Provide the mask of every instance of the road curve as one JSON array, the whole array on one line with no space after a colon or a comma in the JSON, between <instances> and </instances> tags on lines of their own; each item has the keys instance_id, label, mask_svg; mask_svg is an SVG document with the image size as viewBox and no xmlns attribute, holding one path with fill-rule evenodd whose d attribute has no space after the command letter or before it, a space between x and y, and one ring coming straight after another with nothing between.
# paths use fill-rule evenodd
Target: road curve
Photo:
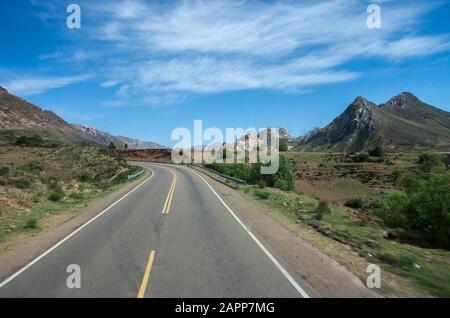
<instances>
[{"instance_id":1,"label":"road curve","mask_svg":"<svg viewBox=\"0 0 450 318\"><path fill-rule=\"evenodd\" d=\"M308 297L309 293L301 286L299 277L280 263L266 248L245 226L214 190L199 174L185 167L145 163L138 164L153 171L151 178L64 240L55 247L14 275L0 279L0 297L239 297ZM67 281L69 274L66 267L75 263L81 270L81 288L68 288Z\"/></svg>"}]
</instances>

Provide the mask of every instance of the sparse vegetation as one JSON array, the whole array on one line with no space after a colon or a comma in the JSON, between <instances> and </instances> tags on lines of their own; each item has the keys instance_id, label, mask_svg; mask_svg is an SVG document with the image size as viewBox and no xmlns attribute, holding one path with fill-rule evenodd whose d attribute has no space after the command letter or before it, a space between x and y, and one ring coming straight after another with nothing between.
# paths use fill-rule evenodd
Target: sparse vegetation
<instances>
[{"instance_id":1,"label":"sparse vegetation","mask_svg":"<svg viewBox=\"0 0 450 318\"><path fill-rule=\"evenodd\" d=\"M16 140L15 144L16 146L33 147L39 147L43 145L44 143L42 138L38 135L33 135L31 136L19 136Z\"/></svg>"},{"instance_id":2,"label":"sparse vegetation","mask_svg":"<svg viewBox=\"0 0 450 318\"><path fill-rule=\"evenodd\" d=\"M32 217L31 217L27 219L23 227L25 228L23 229L33 229L37 228L38 224L38 220L36 218Z\"/></svg>"},{"instance_id":3,"label":"sparse vegetation","mask_svg":"<svg viewBox=\"0 0 450 318\"><path fill-rule=\"evenodd\" d=\"M450 273L449 268L450 252L447 247L449 226L449 172L445 167L445 158L442 154L430 152L422 153L386 153L382 161L373 156L364 162L355 162L356 153L305 153L287 152L284 156L291 162L298 187L303 193L283 193L267 187L270 197L264 200L259 199L257 186L246 186L242 191L255 198L262 204L277 212L276 216L289 222L291 230L303 226L310 228L302 233L308 233L312 230L338 245L351 249L368 262L380 264L385 272L383 290L389 295L430 295L442 297L450 296ZM353 264L344 256L330 252L332 256L350 269L354 270ZM365 271L357 272L364 281ZM391 283L391 278L399 276L400 280ZM316 244L323 244L321 238ZM327 245L325 251L331 252Z\"/></svg>"},{"instance_id":4,"label":"sparse vegetation","mask_svg":"<svg viewBox=\"0 0 450 318\"><path fill-rule=\"evenodd\" d=\"M387 236L388 229L375 217L370 214L349 214L343 207L323 201L318 201L304 194L280 192L272 189L266 190L271 193L268 199L261 200L258 195L258 186L247 185L242 189L243 193L255 198L269 209L271 215L295 232L300 228L307 227L302 233L306 235L313 230L324 238L316 240L317 235L313 236L315 245L319 248L323 248L327 253L353 271L365 281L367 275L364 268L355 268L350 257L354 251L368 262L379 264L384 271L382 287L382 291L390 295L405 296L431 295L441 297L450 297L450 282L449 267L450 251L422 247L405 243L400 244ZM347 255L331 248L340 244L353 252ZM394 282L389 281L397 275L403 278Z\"/></svg>"},{"instance_id":5,"label":"sparse vegetation","mask_svg":"<svg viewBox=\"0 0 450 318\"><path fill-rule=\"evenodd\" d=\"M0 200L2 204L0 208L0 243L22 230L38 228L40 221L55 214L66 213L70 210L83 208L87 202L117 188L120 184L127 182L129 174L136 172L136 168L129 168L123 159L109 156L107 152L99 148L79 146L65 146L57 148L5 147L0 149L0 167L8 167L0 178Z\"/></svg>"},{"instance_id":6,"label":"sparse vegetation","mask_svg":"<svg viewBox=\"0 0 450 318\"><path fill-rule=\"evenodd\" d=\"M359 163L370 162L370 157L368 153L360 153L358 154L354 157L354 161Z\"/></svg>"},{"instance_id":7,"label":"sparse vegetation","mask_svg":"<svg viewBox=\"0 0 450 318\"><path fill-rule=\"evenodd\" d=\"M15 187L19 189L26 189L31 187L31 183L27 178L23 177L22 178L18 178L12 179L9 180L9 184L10 184Z\"/></svg>"},{"instance_id":8,"label":"sparse vegetation","mask_svg":"<svg viewBox=\"0 0 450 318\"><path fill-rule=\"evenodd\" d=\"M327 201L321 200L318 205L314 212L314 218L317 220L322 220L324 216L331 213L331 210L329 206Z\"/></svg>"},{"instance_id":9,"label":"sparse vegetation","mask_svg":"<svg viewBox=\"0 0 450 318\"><path fill-rule=\"evenodd\" d=\"M360 198L350 198L345 201L345 206L355 209L359 209L363 207L363 200Z\"/></svg>"},{"instance_id":10,"label":"sparse vegetation","mask_svg":"<svg viewBox=\"0 0 450 318\"><path fill-rule=\"evenodd\" d=\"M270 196L270 192L263 190L257 190L256 192L255 190L255 195L260 199L265 200L269 198Z\"/></svg>"}]
</instances>

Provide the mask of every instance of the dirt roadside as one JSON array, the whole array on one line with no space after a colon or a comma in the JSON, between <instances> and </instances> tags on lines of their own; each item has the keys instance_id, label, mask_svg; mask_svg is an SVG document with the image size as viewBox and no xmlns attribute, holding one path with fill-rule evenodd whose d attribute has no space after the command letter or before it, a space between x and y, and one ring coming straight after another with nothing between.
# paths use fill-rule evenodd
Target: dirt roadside
<instances>
[{"instance_id":1,"label":"dirt roadside","mask_svg":"<svg viewBox=\"0 0 450 318\"><path fill-rule=\"evenodd\" d=\"M85 223L94 217L123 196L146 180L152 174L147 169L145 174L136 180L111 193L104 197L89 202L88 206L78 212L57 215L48 220L46 227L43 231L36 234L29 235L25 234L15 237L5 246L1 247L0 262L0 282L19 269L34 259Z\"/></svg>"},{"instance_id":2,"label":"dirt roadside","mask_svg":"<svg viewBox=\"0 0 450 318\"><path fill-rule=\"evenodd\" d=\"M367 288L357 276L350 272L336 261L315 247L305 238L291 231L278 220L274 216L267 208L246 197L241 193L220 182L215 178L211 178L209 175L195 169L198 172L207 180L228 204L254 233L260 237L284 258L284 261L291 265L293 269L319 293L321 297L336 297L355 298L382 297L381 295ZM367 264L356 264L365 268Z\"/></svg>"}]
</instances>

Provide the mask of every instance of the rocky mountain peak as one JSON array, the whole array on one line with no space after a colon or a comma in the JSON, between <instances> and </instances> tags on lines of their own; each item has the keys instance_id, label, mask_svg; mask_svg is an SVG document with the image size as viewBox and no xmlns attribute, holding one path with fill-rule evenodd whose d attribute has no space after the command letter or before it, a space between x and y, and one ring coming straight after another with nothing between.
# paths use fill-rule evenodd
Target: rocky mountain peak
<instances>
[{"instance_id":1,"label":"rocky mountain peak","mask_svg":"<svg viewBox=\"0 0 450 318\"><path fill-rule=\"evenodd\" d=\"M411 93L407 92L404 92L392 98L382 106L392 110L393 109L399 109L397 108L404 109L413 106L417 105L419 101L419 99Z\"/></svg>"},{"instance_id":2,"label":"rocky mountain peak","mask_svg":"<svg viewBox=\"0 0 450 318\"><path fill-rule=\"evenodd\" d=\"M289 133L287 129L283 128L279 128L279 134L280 138L285 140L289 142L294 141L295 141L295 138L291 135Z\"/></svg>"},{"instance_id":3,"label":"rocky mountain peak","mask_svg":"<svg viewBox=\"0 0 450 318\"><path fill-rule=\"evenodd\" d=\"M348 108L349 109L361 109L370 108L376 105L363 97L362 96L358 96L350 105Z\"/></svg>"}]
</instances>

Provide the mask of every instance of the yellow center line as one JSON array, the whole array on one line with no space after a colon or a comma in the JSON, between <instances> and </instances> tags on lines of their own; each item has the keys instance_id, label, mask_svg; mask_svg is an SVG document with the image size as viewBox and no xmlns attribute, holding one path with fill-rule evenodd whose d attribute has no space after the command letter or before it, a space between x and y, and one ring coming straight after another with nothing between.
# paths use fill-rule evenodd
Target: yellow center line
<instances>
[{"instance_id":1,"label":"yellow center line","mask_svg":"<svg viewBox=\"0 0 450 318\"><path fill-rule=\"evenodd\" d=\"M168 193L167 196L162 212L164 214L170 213L169 212L176 184L177 178L176 174L172 171L171 171L173 175L173 179Z\"/></svg>"},{"instance_id":2,"label":"yellow center line","mask_svg":"<svg viewBox=\"0 0 450 318\"><path fill-rule=\"evenodd\" d=\"M173 179L167 195L167 196L164 206L162 210L162 213L165 213L168 202L170 197L170 193L171 193L174 183L174 179Z\"/></svg>"},{"instance_id":3,"label":"yellow center line","mask_svg":"<svg viewBox=\"0 0 450 318\"><path fill-rule=\"evenodd\" d=\"M145 294L145 291L149 280L153 262L155 257L155 252L153 249L150 253L148 261L146 268L141 285L139 291L137 298L144 298Z\"/></svg>"},{"instance_id":4,"label":"yellow center line","mask_svg":"<svg viewBox=\"0 0 450 318\"><path fill-rule=\"evenodd\" d=\"M177 180L177 178L175 174L174 177L174 184L172 188L171 195L170 193L170 198L166 209L166 213L167 215L170 211L170 207L171 207L172 200L174 193Z\"/></svg>"}]
</instances>

